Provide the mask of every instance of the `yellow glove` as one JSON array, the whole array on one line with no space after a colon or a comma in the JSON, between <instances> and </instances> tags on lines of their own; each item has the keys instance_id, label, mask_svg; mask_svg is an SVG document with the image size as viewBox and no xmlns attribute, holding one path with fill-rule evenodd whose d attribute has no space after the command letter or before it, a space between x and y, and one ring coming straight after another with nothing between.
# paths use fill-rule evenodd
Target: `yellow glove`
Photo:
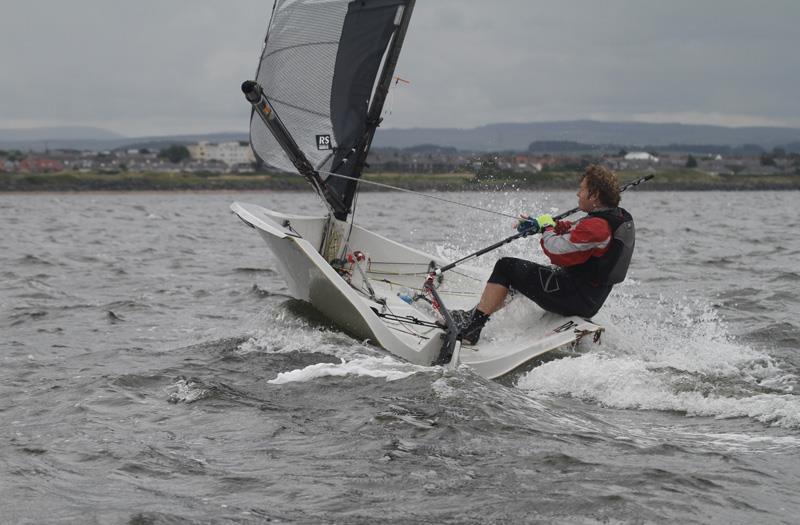
<instances>
[{"instance_id":1,"label":"yellow glove","mask_svg":"<svg viewBox=\"0 0 800 525\"><path fill-rule=\"evenodd\" d=\"M517 231L526 235L534 234L543 231L548 226L555 226L555 223L551 215L545 214L540 215L534 219L529 217L525 214L522 214L520 219L516 225Z\"/></svg>"},{"instance_id":2,"label":"yellow glove","mask_svg":"<svg viewBox=\"0 0 800 525\"><path fill-rule=\"evenodd\" d=\"M539 230L542 231L549 226L555 227L555 222L550 214L540 214L536 219L539 226Z\"/></svg>"}]
</instances>

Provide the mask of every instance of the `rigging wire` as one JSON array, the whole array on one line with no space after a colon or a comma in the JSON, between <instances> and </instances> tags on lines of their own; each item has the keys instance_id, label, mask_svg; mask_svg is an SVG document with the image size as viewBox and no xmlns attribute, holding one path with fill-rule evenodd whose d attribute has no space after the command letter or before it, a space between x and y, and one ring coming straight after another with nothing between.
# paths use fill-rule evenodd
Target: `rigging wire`
<instances>
[{"instance_id":1,"label":"rigging wire","mask_svg":"<svg viewBox=\"0 0 800 525\"><path fill-rule=\"evenodd\" d=\"M352 225L354 221L355 211L357 203L359 185L363 183L394 190L459 206L468 208L482 212L519 220L519 216L505 213L441 197L391 185L362 179L361 177L353 177L329 171L317 170L317 173L349 180L356 181L356 185L355 198L352 207L352 214L350 230L347 236L348 242L352 231ZM399 76L395 76L393 80L395 88L388 90L389 100L389 106L388 111L384 107L384 114L388 116L392 113L393 109L395 93L398 85L402 82L404 84L410 84L411 82ZM346 157L342 162L346 162Z\"/></svg>"},{"instance_id":2,"label":"rigging wire","mask_svg":"<svg viewBox=\"0 0 800 525\"><path fill-rule=\"evenodd\" d=\"M358 197L360 192L358 191L360 182L359 180L356 184L351 210L349 229L345 241L345 252L349 251L349 244L351 236L355 222L356 211L358 202Z\"/></svg>"},{"instance_id":3,"label":"rigging wire","mask_svg":"<svg viewBox=\"0 0 800 525\"><path fill-rule=\"evenodd\" d=\"M386 118L392 115L395 103L396 95L398 86L401 82L405 85L410 84L411 82L395 74L394 79L393 87L391 87L388 93L388 97L387 104L388 108L384 108L383 117Z\"/></svg>"},{"instance_id":4,"label":"rigging wire","mask_svg":"<svg viewBox=\"0 0 800 525\"><path fill-rule=\"evenodd\" d=\"M519 220L519 216L501 212L441 197L391 185L344 175L327 171L319 170L318 173L350 180L354 180L363 183L407 193L422 197L440 201L472 209L483 212Z\"/></svg>"}]
</instances>

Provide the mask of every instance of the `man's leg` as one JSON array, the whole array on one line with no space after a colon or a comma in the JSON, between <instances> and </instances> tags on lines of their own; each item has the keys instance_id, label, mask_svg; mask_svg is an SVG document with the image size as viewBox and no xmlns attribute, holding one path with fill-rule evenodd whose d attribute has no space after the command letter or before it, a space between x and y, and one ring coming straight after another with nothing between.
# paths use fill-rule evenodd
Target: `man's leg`
<instances>
[{"instance_id":1,"label":"man's leg","mask_svg":"<svg viewBox=\"0 0 800 525\"><path fill-rule=\"evenodd\" d=\"M462 340L468 344L476 344L480 337L481 332L490 315L502 308L510 287L514 288L533 300L544 309L564 315L572 315L566 303L572 303L577 299L573 285L566 289L562 287L556 272L551 268L521 259L505 257L498 260L483 292L479 304L473 309L469 311L456 310L451 313L460 330Z\"/></svg>"},{"instance_id":2,"label":"man's leg","mask_svg":"<svg viewBox=\"0 0 800 525\"><path fill-rule=\"evenodd\" d=\"M503 258L496 263L493 273L483 291L478 305L470 311L458 310L450 312L459 327L461 338L467 344L476 344L480 337L481 332L490 315L502 308L509 291L509 276L513 271L513 258Z\"/></svg>"},{"instance_id":3,"label":"man's leg","mask_svg":"<svg viewBox=\"0 0 800 525\"><path fill-rule=\"evenodd\" d=\"M561 271L548 266L541 265L530 261L514 258L502 258L497 263L489 282L509 288L513 288L535 302L545 310L567 316L580 314L582 299L573 281Z\"/></svg>"},{"instance_id":4,"label":"man's leg","mask_svg":"<svg viewBox=\"0 0 800 525\"><path fill-rule=\"evenodd\" d=\"M477 308L486 315L490 315L502 308L504 302L509 290L508 287L496 283L488 282L483 292Z\"/></svg>"}]
</instances>

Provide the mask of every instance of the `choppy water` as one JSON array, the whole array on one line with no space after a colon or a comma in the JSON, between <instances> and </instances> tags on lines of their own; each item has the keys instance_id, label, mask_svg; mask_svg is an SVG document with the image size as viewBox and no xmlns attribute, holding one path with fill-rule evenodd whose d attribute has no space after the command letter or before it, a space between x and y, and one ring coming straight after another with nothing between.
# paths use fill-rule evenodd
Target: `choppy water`
<instances>
[{"instance_id":1,"label":"choppy water","mask_svg":"<svg viewBox=\"0 0 800 525\"><path fill-rule=\"evenodd\" d=\"M312 213L320 208L313 195L278 193L0 195L0 523L258 523L265 522L410 523L565 522L796 523L800 507L800 401L797 390L800 365L800 247L797 193L628 193L623 203L637 217L637 250L629 280L617 288L596 320L608 327L601 346L563 354L502 383L484 380L464 369L453 372L409 365L334 330L303 304L289 299L265 244L227 210L231 200L245 200L277 209ZM508 235L508 221L399 194L369 193L359 199L359 223L386 235L453 259ZM507 212L573 207L573 193L449 194ZM526 306L519 300L490 323L485 337L497 337ZM542 259L532 242L507 246L502 253ZM500 252L478 262L488 270Z\"/></svg>"}]
</instances>

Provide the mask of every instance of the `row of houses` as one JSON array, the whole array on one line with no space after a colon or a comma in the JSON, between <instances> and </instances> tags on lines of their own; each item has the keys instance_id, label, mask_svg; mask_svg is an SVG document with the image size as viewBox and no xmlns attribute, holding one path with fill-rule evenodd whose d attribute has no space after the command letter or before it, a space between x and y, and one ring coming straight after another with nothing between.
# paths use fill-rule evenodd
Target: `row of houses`
<instances>
[{"instance_id":1,"label":"row of houses","mask_svg":"<svg viewBox=\"0 0 800 525\"><path fill-rule=\"evenodd\" d=\"M368 169L374 172L419 173L446 173L470 171L477 173L489 168L520 173L536 173L548 169L571 170L591 162L600 163L616 171L674 169L684 169L690 157L684 154L669 154L658 156L648 152L633 152L617 155L517 153L493 154L478 154L431 146L406 149L373 149L367 159ZM42 173L65 171L92 171L113 173L127 171L172 172L201 172L215 174L234 172L253 172L256 167L256 159L247 141L219 143L200 142L186 147L178 158L151 149L133 149L97 152L79 151L59 151L28 155L0 156L0 172ZM752 175L769 175L783 173L794 173L798 168L797 158L775 158L766 164L761 156L724 158L720 155L691 157L695 169L710 173L725 175L745 174Z\"/></svg>"},{"instance_id":2,"label":"row of houses","mask_svg":"<svg viewBox=\"0 0 800 525\"><path fill-rule=\"evenodd\" d=\"M187 146L189 152L192 160L204 162L218 161L228 166L233 166L251 164L256 162L255 156L248 142L236 142L214 143L203 141L196 144Z\"/></svg>"},{"instance_id":3,"label":"row of houses","mask_svg":"<svg viewBox=\"0 0 800 525\"><path fill-rule=\"evenodd\" d=\"M14 172L37 173L47 173L64 171L65 168L63 164L57 160L47 158L27 157L17 161L13 161L0 158L0 172Z\"/></svg>"},{"instance_id":4,"label":"row of houses","mask_svg":"<svg viewBox=\"0 0 800 525\"><path fill-rule=\"evenodd\" d=\"M88 172L92 171L105 172L138 171L163 172L178 172L182 171L195 172L224 173L232 171L243 172L252 171L256 160L248 143L244 142L215 143L201 142L187 147L189 158L174 162L157 151L146 148L95 152L91 151L61 150L42 153L30 153L15 160L0 157L0 172L33 173L48 173L66 171Z\"/></svg>"},{"instance_id":5,"label":"row of houses","mask_svg":"<svg viewBox=\"0 0 800 525\"><path fill-rule=\"evenodd\" d=\"M795 159L789 158L770 158L766 159L762 156L748 156L726 157L719 155L691 156L692 162L689 155L681 154L673 154L658 156L645 152L633 152L621 157L606 156L601 159L602 164L616 171L653 171L659 169L667 169L678 170L690 167L706 173L717 175L732 175L743 174L759 176L775 175L795 172L798 166Z\"/></svg>"}]
</instances>

